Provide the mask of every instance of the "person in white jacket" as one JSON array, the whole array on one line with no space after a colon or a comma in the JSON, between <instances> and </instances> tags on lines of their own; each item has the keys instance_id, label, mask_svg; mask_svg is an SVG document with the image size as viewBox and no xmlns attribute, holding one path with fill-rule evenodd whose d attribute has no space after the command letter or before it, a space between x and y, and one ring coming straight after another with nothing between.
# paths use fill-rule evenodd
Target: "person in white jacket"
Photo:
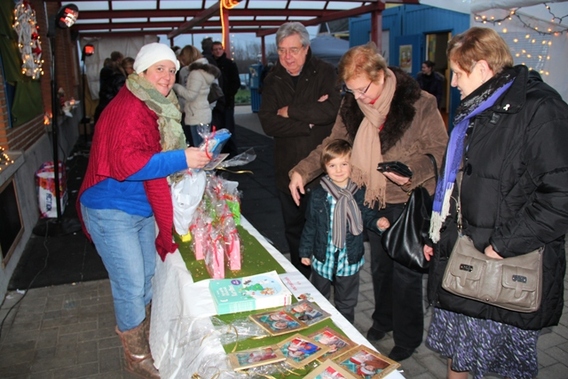
<instances>
[{"instance_id":1,"label":"person in white jacket","mask_svg":"<svg viewBox=\"0 0 568 379\"><path fill-rule=\"evenodd\" d=\"M183 129L186 136L186 140L194 146L199 146L203 140L197 131L197 127L201 124L211 124L212 112L208 99L211 84L220 76L221 72L217 67L209 63L195 47L188 45L182 49L178 58L183 66L184 66L180 72L180 81L186 85L175 84L173 88L175 92L182 101L185 116Z\"/></svg>"}]
</instances>

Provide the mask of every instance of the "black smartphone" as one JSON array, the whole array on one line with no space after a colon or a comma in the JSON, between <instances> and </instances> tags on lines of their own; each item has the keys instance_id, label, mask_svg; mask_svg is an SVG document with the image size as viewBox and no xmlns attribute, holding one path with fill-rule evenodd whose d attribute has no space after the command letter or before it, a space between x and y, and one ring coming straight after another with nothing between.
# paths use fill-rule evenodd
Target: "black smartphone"
<instances>
[{"instance_id":1,"label":"black smartphone","mask_svg":"<svg viewBox=\"0 0 568 379\"><path fill-rule=\"evenodd\" d=\"M413 174L409 167L405 164L401 162L397 161L390 161L388 162L382 162L378 164L377 170L381 172L393 172L401 176L411 178Z\"/></svg>"}]
</instances>

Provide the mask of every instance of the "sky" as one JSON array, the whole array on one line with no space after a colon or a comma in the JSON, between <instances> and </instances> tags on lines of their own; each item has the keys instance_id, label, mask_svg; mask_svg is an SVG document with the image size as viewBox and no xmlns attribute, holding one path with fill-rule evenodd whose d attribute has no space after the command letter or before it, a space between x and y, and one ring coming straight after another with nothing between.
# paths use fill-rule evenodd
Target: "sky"
<instances>
[{"instance_id":1,"label":"sky","mask_svg":"<svg viewBox=\"0 0 568 379\"><path fill-rule=\"evenodd\" d=\"M221 34L207 34L201 33L199 34L184 34L174 38L174 45L182 47L189 44L200 48L202 40L210 36L215 41L221 41L222 37ZM241 45L245 47L248 43L255 42L260 45L261 41L261 37L256 37L255 33L240 33L231 35L231 44L237 46ZM307 29L311 39L317 36L318 26L307 27ZM275 44L275 35L270 35L265 37L265 43L268 45ZM160 39L160 42L169 44L169 40L166 35L159 35Z\"/></svg>"}]
</instances>

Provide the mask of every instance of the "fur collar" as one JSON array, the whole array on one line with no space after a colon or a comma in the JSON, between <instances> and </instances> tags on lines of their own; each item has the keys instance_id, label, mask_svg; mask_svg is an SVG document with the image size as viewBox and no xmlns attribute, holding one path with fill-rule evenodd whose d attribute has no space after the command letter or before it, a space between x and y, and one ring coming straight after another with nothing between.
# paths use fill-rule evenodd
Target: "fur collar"
<instances>
[{"instance_id":1,"label":"fur collar","mask_svg":"<svg viewBox=\"0 0 568 379\"><path fill-rule=\"evenodd\" d=\"M202 70L210 74L215 78L220 78L218 77L222 74L218 67L215 66L208 63L203 63L198 60L192 63L188 66L189 71L198 70Z\"/></svg>"},{"instance_id":2,"label":"fur collar","mask_svg":"<svg viewBox=\"0 0 568 379\"><path fill-rule=\"evenodd\" d=\"M397 85L391 105L390 111L387 116L384 128L380 131L381 147L381 151L383 155L398 142L411 125L416 112L414 104L421 96L421 90L417 82L409 75L397 67L389 67L395 74L397 81ZM354 139L356 133L363 118L363 114L359 108L353 94L346 93L340 109L340 115L351 138Z\"/></svg>"}]
</instances>

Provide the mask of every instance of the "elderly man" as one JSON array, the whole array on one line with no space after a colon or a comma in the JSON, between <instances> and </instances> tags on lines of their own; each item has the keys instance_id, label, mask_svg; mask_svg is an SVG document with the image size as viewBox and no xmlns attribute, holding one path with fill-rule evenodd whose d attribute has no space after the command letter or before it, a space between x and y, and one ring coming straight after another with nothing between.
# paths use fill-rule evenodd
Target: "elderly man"
<instances>
[{"instance_id":1,"label":"elderly man","mask_svg":"<svg viewBox=\"0 0 568 379\"><path fill-rule=\"evenodd\" d=\"M340 101L340 94L336 87L336 72L334 67L313 56L310 47L309 34L304 26L297 22L290 22L282 25L276 34L276 43L280 60L265 79L259 116L264 132L274 138L275 177L285 224L285 232L292 263L308 278L310 274L310 268L301 264L299 256L299 243L305 220L306 198L302 198L299 207L295 204L288 188L288 171L304 158L329 135L337 115Z\"/></svg>"}]
</instances>

